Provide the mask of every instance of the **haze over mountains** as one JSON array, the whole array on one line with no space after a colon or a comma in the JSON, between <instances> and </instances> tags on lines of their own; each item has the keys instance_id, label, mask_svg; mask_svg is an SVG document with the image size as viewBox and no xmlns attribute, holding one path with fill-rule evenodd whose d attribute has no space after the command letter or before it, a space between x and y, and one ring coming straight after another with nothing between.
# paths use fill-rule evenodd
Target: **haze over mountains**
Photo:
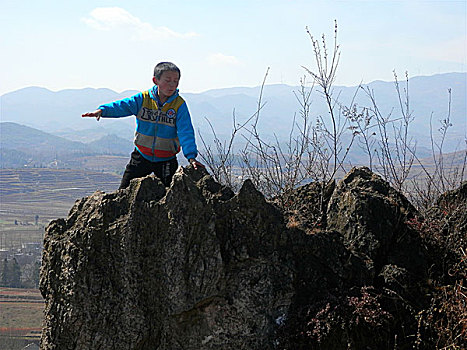
<instances>
[{"instance_id":1,"label":"haze over mountains","mask_svg":"<svg viewBox=\"0 0 467 350\"><path fill-rule=\"evenodd\" d=\"M33 149L58 154L70 150L72 154L82 154L86 153L128 155L132 148L135 121L134 117L115 119L102 119L98 123L92 118L80 118L83 112L93 110L100 104L131 96L138 91L130 90L118 93L108 89L68 89L55 92L39 87L28 87L1 96L1 132L2 164L6 154L13 155L15 151L27 153ZM410 77L408 88L409 98L409 108L414 118L410 129L418 144L420 150L430 146L430 118L432 119L434 134L439 127L439 120L445 119L448 114L449 100L448 89L451 89L450 120L453 126L446 141L446 152L465 148L465 138L467 134L467 122L466 89L467 73L449 73L430 76ZM232 128L232 115L235 114L237 123L243 122L256 112L260 95L260 87L249 88L239 87L211 90L200 93L184 93L181 85L181 94L187 102L192 116L196 131L208 139L212 135L207 119L211 122L219 137L228 137ZM266 138L275 134L281 139L287 139L295 115L298 119L300 112L300 106L295 95L300 91L300 86L276 85L265 85L261 101L265 104L260 113L259 129ZM400 116L400 104L394 82L375 81L366 85L374 94L378 107L385 117L391 112L394 119ZM313 122L318 115L327 118L328 113L319 90L316 86L311 96L312 103L310 112ZM349 106L358 87L334 87L334 96L344 105ZM355 100L359 106L370 106L370 100L361 88ZM399 85L402 95L407 87L405 81L400 81Z\"/></svg>"}]
</instances>

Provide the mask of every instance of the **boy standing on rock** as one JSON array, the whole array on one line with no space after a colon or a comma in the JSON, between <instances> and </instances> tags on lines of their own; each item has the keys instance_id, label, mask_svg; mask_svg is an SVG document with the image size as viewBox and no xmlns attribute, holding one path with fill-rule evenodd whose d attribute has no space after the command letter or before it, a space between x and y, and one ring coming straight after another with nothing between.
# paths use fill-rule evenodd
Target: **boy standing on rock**
<instances>
[{"instance_id":1,"label":"boy standing on rock","mask_svg":"<svg viewBox=\"0 0 467 350\"><path fill-rule=\"evenodd\" d=\"M170 62L162 62L157 64L154 70L153 83L155 84L152 89L137 94L131 97L99 106L96 111L82 114L82 117L94 117L98 120L102 118L118 118L132 115L136 116L135 150L132 152L130 161L127 165L120 185L120 189L126 188L129 184L131 179L147 176L153 172L162 181L165 186L169 185L178 166L176 155L180 150L180 145L184 155L195 169L204 166L196 160L197 150L192 122L186 103L178 94L178 87L180 76L180 70L176 65Z\"/></svg>"}]
</instances>

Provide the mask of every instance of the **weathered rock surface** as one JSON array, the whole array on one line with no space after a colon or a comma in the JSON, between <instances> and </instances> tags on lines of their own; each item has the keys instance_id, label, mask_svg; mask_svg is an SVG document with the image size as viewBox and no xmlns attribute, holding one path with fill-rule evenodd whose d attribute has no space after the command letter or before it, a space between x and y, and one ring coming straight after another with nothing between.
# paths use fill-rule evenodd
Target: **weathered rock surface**
<instances>
[{"instance_id":1,"label":"weathered rock surface","mask_svg":"<svg viewBox=\"0 0 467 350\"><path fill-rule=\"evenodd\" d=\"M378 278L384 278L384 283L388 284L397 291L407 295L411 293L408 289L416 287L419 281L423 282L426 277L427 264L418 233L410 229L407 223L416 216L416 210L403 195L395 190L385 181L365 168L354 168L338 184L328 204L327 217L327 229L339 232L342 236L345 247L365 262L372 279L371 285L375 284L382 285L373 279Z\"/></svg>"},{"instance_id":2,"label":"weathered rock surface","mask_svg":"<svg viewBox=\"0 0 467 350\"><path fill-rule=\"evenodd\" d=\"M283 349L394 349L397 341L397 349L412 348L413 341L407 340L404 334L416 334L416 309L421 309L426 301L424 290L426 283L428 266L418 233L407 223L417 212L403 195L396 191L366 167L352 169L336 186L314 184L308 185L308 193L304 194L304 188L296 190L297 197L289 195L288 199L295 210L284 210L289 226L298 226L299 231L304 230L308 235L291 234L295 239L300 239L299 249L294 246L294 255L300 263L296 265L296 286L294 299L289 310L287 323L280 330ZM316 214L317 199L321 194L326 207L324 219ZM321 225L311 228L306 220L299 220L299 225L290 225L291 217L293 222L304 216L312 217ZM318 269L310 268L312 261L318 261L322 266ZM332 195L327 195L328 187L333 189Z\"/></svg>"},{"instance_id":3,"label":"weathered rock surface","mask_svg":"<svg viewBox=\"0 0 467 350\"><path fill-rule=\"evenodd\" d=\"M366 168L354 169L335 186L326 186L325 215L316 215L317 195L313 186L297 189L295 198L300 198L300 206L289 196L292 210L267 202L248 180L237 195L217 184L205 171L180 168L168 190L152 176L132 181L128 189L108 194L97 192L76 202L67 219L54 220L46 230L40 288L46 301L46 315L40 349L162 349L309 349L311 345L321 349L393 349L395 335L401 339L416 323L414 306L423 302L422 291L426 278L427 265L419 238L406 222L415 215L415 210L405 198ZM394 294L384 302L372 290L391 290ZM317 220L306 220L308 210ZM343 310L349 314L348 319L338 313Z\"/></svg>"},{"instance_id":4,"label":"weathered rock surface","mask_svg":"<svg viewBox=\"0 0 467 350\"><path fill-rule=\"evenodd\" d=\"M77 202L66 220L57 220L50 224L46 231L41 282L41 289L46 301L46 317L41 348L46 349L266 349L273 347L276 322L287 312L293 293L293 266L291 254L286 249L287 233L278 210L265 202L264 197L247 181L237 196L213 182L211 178L189 170L177 172L171 187L167 192L158 179L151 177L132 182L128 189L109 194L98 192Z\"/></svg>"},{"instance_id":5,"label":"weathered rock surface","mask_svg":"<svg viewBox=\"0 0 467 350\"><path fill-rule=\"evenodd\" d=\"M423 221L416 223L430 248L433 267L434 265L433 274L438 277L443 278L445 283L450 284L461 274L465 280L467 276L467 271L464 267L466 261L467 233L467 181L464 181L459 188L447 192L440 196L436 202L428 211Z\"/></svg>"}]
</instances>

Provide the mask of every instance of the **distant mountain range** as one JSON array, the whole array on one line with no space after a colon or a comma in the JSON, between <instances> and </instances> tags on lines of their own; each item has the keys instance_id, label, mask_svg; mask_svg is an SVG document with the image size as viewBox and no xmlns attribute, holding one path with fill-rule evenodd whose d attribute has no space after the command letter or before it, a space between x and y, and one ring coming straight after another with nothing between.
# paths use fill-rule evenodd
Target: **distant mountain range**
<instances>
[{"instance_id":1,"label":"distant mountain range","mask_svg":"<svg viewBox=\"0 0 467 350\"><path fill-rule=\"evenodd\" d=\"M1 96L1 141L2 163L7 159L12 160L20 155L31 158L31 154L47 154L65 158L75 154L93 154L128 155L132 148L132 140L134 133L135 118L105 119L97 123L93 118L81 118L82 112L94 110L100 104L131 96L138 92L130 90L120 93L107 89L71 89L54 92L41 87L28 87ZM465 148L465 140L467 133L467 112L466 91L467 73L449 73L430 76L411 77L408 84L409 108L414 118L410 128L413 136L417 139L418 149L430 148L430 118L436 135L440 121L448 116L448 89L451 89L450 121L453 125L446 141L446 152ZM245 121L257 111L261 86L251 88L241 87L211 90L195 94L181 92L189 107L196 130L207 140L213 139L208 120L213 126L218 136L225 139L231 133L234 114L237 124ZM265 138L275 135L284 141L288 136L295 115L298 120L301 108L296 95L300 90L300 86L278 85L265 85L261 101L264 105L260 113L259 130ZM392 119L400 117L400 104L394 82L375 81L366 85L373 93L379 109L384 116L391 114ZM313 122L321 115L325 120L328 115L322 95L316 86L311 96L312 102L310 112ZM333 93L343 105L350 105L358 87L335 87ZM361 88L354 101L360 106L370 106L370 100ZM403 95L407 85L403 81L398 84Z\"/></svg>"},{"instance_id":2,"label":"distant mountain range","mask_svg":"<svg viewBox=\"0 0 467 350\"><path fill-rule=\"evenodd\" d=\"M89 157L105 155L122 156L127 158L134 147L131 141L114 135L108 135L104 136L98 140L87 143L77 141L73 141L43 131L19 124L10 122L2 122L0 125L0 166L3 168L12 168L28 166L33 167L48 167L71 168L76 167L76 159L83 157Z\"/></svg>"}]
</instances>

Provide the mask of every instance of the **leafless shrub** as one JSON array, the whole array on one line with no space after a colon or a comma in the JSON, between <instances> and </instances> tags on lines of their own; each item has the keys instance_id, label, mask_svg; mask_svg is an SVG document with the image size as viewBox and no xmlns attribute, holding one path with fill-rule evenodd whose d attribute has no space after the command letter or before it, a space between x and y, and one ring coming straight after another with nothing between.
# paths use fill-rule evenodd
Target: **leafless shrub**
<instances>
[{"instance_id":1,"label":"leafless shrub","mask_svg":"<svg viewBox=\"0 0 467 350\"><path fill-rule=\"evenodd\" d=\"M332 51L329 53L324 34L321 41L316 40L307 29L313 47L316 69L304 68L313 80L312 87L307 86L306 78L301 79L301 89L294 93L301 110L294 116L288 140L282 144L275 135L272 141L264 139L259 130L261 112L264 106L262 96L269 70L265 74L261 88L256 111L244 122L238 123L234 111L233 116L233 127L229 141L220 141L213 126L209 123L214 139L213 147L201 137L205 150L200 154L216 180L237 190L244 179L248 178L268 197L280 198L282 207L291 212L289 219L289 228L298 228L302 224L294 214L287 195L299 185L312 181L321 189L321 205L316 205L323 215L325 193L340 171L345 171L350 150L356 144L366 153L369 168L378 173L395 188L407 195L419 209L429 208L441 194L448 190L458 187L465 178L467 149L461 153L461 161L448 163L445 155L444 144L452 125L450 117L451 97L450 89L447 117L440 121L439 134L440 141L436 141L432 126L431 137L433 167L428 167L417 156L415 141L410 137L410 127L415 117L410 107L408 73L405 77L405 85L400 84L394 71L394 85L399 105L386 114L380 110L375 93L368 87L359 86L349 104L342 103L333 88L340 56L336 23ZM428 221L421 216L408 224L418 231L428 247L444 264L436 276L431 306L419 313L419 333L412 339L393 339L394 350L398 347L398 341L412 342L415 349L425 344L436 344L438 349L460 349L466 336L467 329L465 275L467 260L462 240L445 234L440 221ZM336 325L329 320L341 320L349 330L359 327L377 329L384 333L383 326L394 317L382 309L379 301L382 296L369 289L362 289L358 295L332 298L319 304L309 306L298 319L308 319L307 324L290 324L286 327L297 328L296 339L287 339L306 348L310 341L318 344L331 334ZM326 104L328 117L321 116L311 117L311 94L314 89L318 90ZM369 100L369 106L358 106L355 102L358 90L364 91ZM414 164L419 165L423 173L414 175ZM315 220L308 229L312 232L321 221ZM236 150L238 138L244 144ZM447 273L449 280L443 280Z\"/></svg>"},{"instance_id":2,"label":"leafless shrub","mask_svg":"<svg viewBox=\"0 0 467 350\"><path fill-rule=\"evenodd\" d=\"M438 129L439 142L436 141L433 129L433 117L430 118L430 129L431 151L432 162L431 167L427 165L416 156L414 152L412 153L422 171L420 175L413 178L411 182L412 191L408 191L408 196L417 207L423 211L431 207L438 197L447 191L454 189L460 186L462 182L466 180L467 148L467 139L464 139L464 150L456 153L460 159L457 158L455 153L450 159L449 165L446 162L444 144L448 135L449 129L453 126L451 122L451 89L448 89L448 108L446 118L439 120L440 125Z\"/></svg>"},{"instance_id":3,"label":"leafless shrub","mask_svg":"<svg viewBox=\"0 0 467 350\"><path fill-rule=\"evenodd\" d=\"M201 133L199 135L203 145L204 151L200 152L200 156L203 161L208 167L212 175L216 181L227 186L228 186L234 190L238 190L240 183L236 180L239 174L235 174L235 169L237 165L236 157L234 149L234 142L237 135L246 125L251 119L256 118L256 113L251 116L246 122L239 124L236 121L235 110L233 113L233 126L229 141L221 141L210 121L207 120L214 138L213 141L215 149L213 150L210 144L206 142Z\"/></svg>"},{"instance_id":4,"label":"leafless shrub","mask_svg":"<svg viewBox=\"0 0 467 350\"><path fill-rule=\"evenodd\" d=\"M331 54L329 54L324 34L323 33L321 43L313 37L307 27L307 32L312 42L316 64L316 70L314 71L305 67L306 71L311 75L315 83L320 87L320 91L325 101L329 115L330 126L322 115L317 118L313 139L318 159L319 166L310 167L309 171L312 175L317 167L319 169L320 181L327 182L334 179L339 169L345 171L345 161L352 146L356 133L350 132L350 139L345 147L343 144L343 134L354 127L348 125L350 120L345 114L346 109L343 109L338 97L334 95L334 84L340 57L340 48L337 42L337 22L335 22L333 48ZM350 110L355 105L352 99L351 105Z\"/></svg>"},{"instance_id":5,"label":"leafless shrub","mask_svg":"<svg viewBox=\"0 0 467 350\"><path fill-rule=\"evenodd\" d=\"M343 348L346 344L349 349L361 348L364 334L373 333L375 344L370 344L376 346L381 344L383 338L387 336L387 327L393 320L393 316L381 306L382 295L371 287L362 287L357 290L338 295L328 294L322 300L316 301L310 300L310 304L297 311L299 315L292 320L297 323L286 323L279 330L279 342L283 349L319 349L322 345L324 349L334 348Z\"/></svg>"},{"instance_id":6,"label":"leafless shrub","mask_svg":"<svg viewBox=\"0 0 467 350\"><path fill-rule=\"evenodd\" d=\"M367 155L367 165L371 171L375 171L375 166L374 160L377 150L375 146L376 142L377 142L375 130L377 126L375 122L375 116L368 107L363 107L359 106L354 102L358 91L363 88L360 84L355 93L353 100L349 106L343 105L341 106L345 118L349 121L349 125L348 129L352 134L361 150Z\"/></svg>"},{"instance_id":7,"label":"leafless shrub","mask_svg":"<svg viewBox=\"0 0 467 350\"><path fill-rule=\"evenodd\" d=\"M307 181L321 182L324 189L329 182L334 180L339 169L344 171L345 161L351 148L357 132L351 132L351 138L344 147L343 136L348 130L355 130L355 122L346 115L346 110L334 94L333 86L339 61L340 51L337 42L337 22L334 29L334 39L332 51L329 53L324 34L320 44L307 29L314 51L316 69L304 68L313 79L312 87L307 87L306 77L300 80L301 88L294 94L300 106L299 114L294 117L288 139L285 143L281 143L275 134L273 140L265 140L259 131L260 112L264 105L262 101L263 90L268 73L267 71L262 84L256 112L244 123L237 124L234 116L234 125L229 141L223 142L218 138L213 127L209 122L214 138L214 149L201 138L205 149L201 156L217 180L235 188L235 177L232 172L234 162L238 162L237 177L241 179L250 178L256 187L268 197L273 197L286 193ZM311 93L316 85L326 103L329 119L319 115L313 123L310 112ZM238 136L246 144L235 156L233 153L233 146Z\"/></svg>"},{"instance_id":8,"label":"leafless shrub","mask_svg":"<svg viewBox=\"0 0 467 350\"><path fill-rule=\"evenodd\" d=\"M378 106L374 92L368 87L363 88L370 102L370 106L366 113L365 121L366 133L359 133L364 139L363 143L367 150L367 154L371 155L376 140L368 135L368 131L373 128L378 130L371 133L372 137L378 135L377 147L374 152L376 154L378 162L375 168L393 187L400 191L404 191L406 182L409 176L414 161L414 157L416 150L416 144L409 136L409 127L413 119L412 113L409 106L409 79L406 72L406 84L402 93L396 72L394 72L395 87L398 98L400 110L400 117L393 117L394 109L385 116L383 115ZM372 120L374 121L374 125L369 124ZM373 162L371 166L373 169Z\"/></svg>"}]
</instances>

